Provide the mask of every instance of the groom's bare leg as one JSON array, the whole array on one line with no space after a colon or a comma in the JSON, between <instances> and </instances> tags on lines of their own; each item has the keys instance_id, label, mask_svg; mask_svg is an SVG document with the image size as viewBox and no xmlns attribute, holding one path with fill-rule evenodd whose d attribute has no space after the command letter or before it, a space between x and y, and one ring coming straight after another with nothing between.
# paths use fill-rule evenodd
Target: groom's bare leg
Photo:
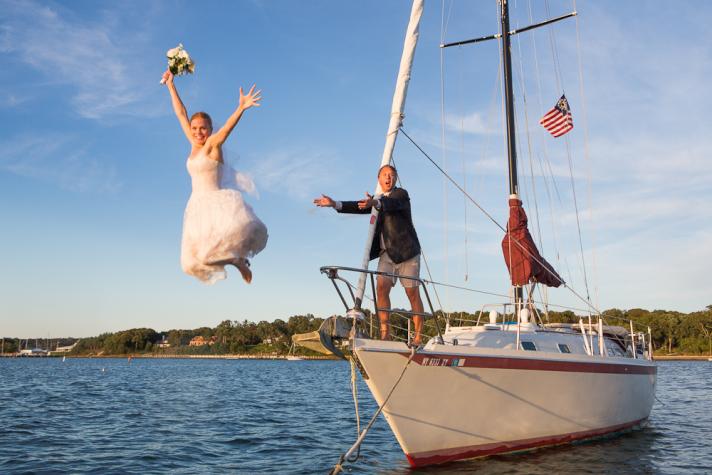
<instances>
[{"instance_id":1,"label":"groom's bare leg","mask_svg":"<svg viewBox=\"0 0 712 475\"><path fill-rule=\"evenodd\" d=\"M379 276L377 280L377 303L379 308L390 308L391 304L390 301L390 292L393 286L393 283L390 277ZM389 313L385 311L379 311L378 314L380 325L380 338L383 340L390 340L389 323Z\"/></svg>"}]
</instances>

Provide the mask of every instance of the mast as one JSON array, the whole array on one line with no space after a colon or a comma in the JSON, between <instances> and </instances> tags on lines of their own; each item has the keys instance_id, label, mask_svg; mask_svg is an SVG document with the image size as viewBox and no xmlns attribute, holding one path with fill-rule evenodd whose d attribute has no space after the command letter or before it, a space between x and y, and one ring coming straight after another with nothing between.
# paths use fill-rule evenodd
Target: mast
<instances>
[{"instance_id":1,"label":"mast","mask_svg":"<svg viewBox=\"0 0 712 475\"><path fill-rule=\"evenodd\" d=\"M518 185L517 162L515 130L514 101L512 81L511 53L508 0L500 0L501 10L500 14L501 20L501 34L503 61L503 69L505 100L505 112L507 139L507 144L509 171L509 194L518 194Z\"/></svg>"},{"instance_id":2,"label":"mast","mask_svg":"<svg viewBox=\"0 0 712 475\"><path fill-rule=\"evenodd\" d=\"M499 0L500 10L500 33L496 34L441 44L441 48L453 47L493 40L501 40L505 101L505 112L509 173L509 195L518 195L518 182L514 107L510 37L516 34L525 32L543 26L552 24L577 15L576 11L514 30L510 30L509 19L509 0ZM523 298L523 290L521 286L514 286L514 293L515 309L519 311Z\"/></svg>"},{"instance_id":3,"label":"mast","mask_svg":"<svg viewBox=\"0 0 712 475\"><path fill-rule=\"evenodd\" d=\"M510 38L511 35L509 23L509 9L508 0L500 0L501 40L502 44L504 88L505 96L505 113L508 157L509 173L509 191L510 195L518 195L518 183L515 124L514 107L514 101L512 81L511 53ZM514 297L515 311L518 315L523 299L523 290L521 286L514 286Z\"/></svg>"},{"instance_id":4,"label":"mast","mask_svg":"<svg viewBox=\"0 0 712 475\"><path fill-rule=\"evenodd\" d=\"M406 33L403 50L392 103L390 119L380 167L391 164L392 156L398 131L402 123L405 101L412 68L413 59L419 35L419 24L423 9L423 0L413 0L410 18ZM371 214L370 223L361 268L367 269L370 261L370 251L374 237L376 224L379 212L373 207ZM366 285L366 274L361 272L355 296L355 307L360 309ZM378 183L373 195L379 195L382 191Z\"/></svg>"}]
</instances>

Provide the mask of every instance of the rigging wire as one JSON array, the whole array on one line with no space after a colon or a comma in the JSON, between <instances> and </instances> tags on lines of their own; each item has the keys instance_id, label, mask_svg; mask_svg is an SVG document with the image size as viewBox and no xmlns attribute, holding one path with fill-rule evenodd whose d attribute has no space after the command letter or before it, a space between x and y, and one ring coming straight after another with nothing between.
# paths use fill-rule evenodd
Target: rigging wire
<instances>
[{"instance_id":1,"label":"rigging wire","mask_svg":"<svg viewBox=\"0 0 712 475\"><path fill-rule=\"evenodd\" d=\"M517 40L519 47L519 65L521 73L519 76L521 92L523 99L523 106L525 127L527 140L529 164L530 166L532 186L531 194L535 204L535 213L537 230L539 231L537 235L539 242L539 249L543 249L539 224L539 218L537 200L532 161L532 153L528 114L528 105L525 86L523 80L524 73L521 58L521 43ZM524 195L528 200L529 192L526 180L522 180ZM521 134L517 134L516 137L518 149L522 150L521 141ZM521 176L521 159L517 163L518 169L517 173ZM528 300L531 300L531 289L528 290L529 296ZM511 241L510 244L509 254L511 257ZM515 115L515 121L518 122L518 117Z\"/></svg>"},{"instance_id":2,"label":"rigging wire","mask_svg":"<svg viewBox=\"0 0 712 475\"><path fill-rule=\"evenodd\" d=\"M492 124L498 115L490 112L496 106L498 87L501 89L502 80L501 75L502 55L498 56L499 63L493 84L490 105L490 111L486 116L489 120L484 126L484 132L485 142L480 154L480 162L484 163L490 149L491 130L495 129ZM460 120L460 147L462 179L462 187L467 193L468 185L465 146L465 111L462 110ZM463 194L465 232L464 232L465 272L465 281L469 279L469 238L470 230L466 196ZM444 98L444 59L441 48L441 123L446 125ZM445 42L447 26L452 15L452 3L451 1L441 39L441 43ZM484 175L473 173L473 189L481 188ZM464 97L463 90L463 70L460 70L458 89L460 97ZM444 190L444 204L446 219L448 216L448 195ZM445 134L443 129L441 137L441 147L446 151ZM448 242L446 239L446 262L449 262L447 246ZM445 8L445 0L442 1L443 13ZM445 164L444 168L447 168L447 156L444 160ZM444 179L444 187L447 188L447 183ZM495 8L497 8L497 2L494 2ZM478 175L480 179L479 184L477 179ZM460 101L463 105L466 101Z\"/></svg>"},{"instance_id":3,"label":"rigging wire","mask_svg":"<svg viewBox=\"0 0 712 475\"><path fill-rule=\"evenodd\" d=\"M575 182L573 170L573 162L570 137L567 135L565 138L566 150L572 194L576 218L579 247L581 258L582 271L586 293L586 297L590 302L590 295L582 237L579 212L575 187ZM554 65L554 69L557 87L565 94L558 50L557 43L554 36L554 28L549 28L548 33ZM548 0L545 0L544 4L547 17L551 15Z\"/></svg>"},{"instance_id":4,"label":"rigging wire","mask_svg":"<svg viewBox=\"0 0 712 475\"><path fill-rule=\"evenodd\" d=\"M571 268L570 267L568 257L567 259L566 254L563 258L564 265L566 269L567 274L570 276L572 276Z\"/></svg>"},{"instance_id":5,"label":"rigging wire","mask_svg":"<svg viewBox=\"0 0 712 475\"><path fill-rule=\"evenodd\" d=\"M569 281L574 282L573 276L568 265L565 255L562 258L560 250L558 235L555 217L554 204L548 183L550 181L560 209L563 210L563 202L551 164L549 158L545 155L543 164L540 156L539 159L540 166L546 187L548 198L550 217L550 221L555 250L559 265L565 267ZM546 170L544 167L544 162L546 165Z\"/></svg>"},{"instance_id":6,"label":"rigging wire","mask_svg":"<svg viewBox=\"0 0 712 475\"><path fill-rule=\"evenodd\" d=\"M575 183L573 171L573 165L570 141L567 135L566 138L566 145L568 160L572 192L575 211L579 245L581 256L582 269L583 273L585 287L588 301L590 299L590 295L586 270L586 266L583 246L577 198L575 190Z\"/></svg>"},{"instance_id":7,"label":"rigging wire","mask_svg":"<svg viewBox=\"0 0 712 475\"><path fill-rule=\"evenodd\" d=\"M404 366L400 375L390 390L383 403L374 414L364 430L360 434L356 441L348 451L340 456L337 463L328 474L335 475L343 471L343 465L345 461L353 462L359 457L353 458L353 453L357 451L360 452L360 447L365 437L382 411L392 395L394 391L401 381L412 360L416 354L416 348L412 346L410 355Z\"/></svg>"},{"instance_id":8,"label":"rigging wire","mask_svg":"<svg viewBox=\"0 0 712 475\"><path fill-rule=\"evenodd\" d=\"M474 293L496 297L499 297L510 300L511 295L498 292L482 290L469 287L461 286L433 280L432 276L428 279L420 279L426 284L430 284L437 295L437 286ZM541 301L533 298L529 300L531 303L540 304L544 306L552 307L569 310L583 312L589 312L591 309L576 307L560 304L555 304L549 303L542 297ZM355 290L359 287L345 278L342 278L342 282L353 290ZM365 295L364 295L364 299L372 301L375 300ZM441 311L445 313L439 301L438 302ZM541 289L544 286L537 286Z\"/></svg>"},{"instance_id":9,"label":"rigging wire","mask_svg":"<svg viewBox=\"0 0 712 475\"><path fill-rule=\"evenodd\" d=\"M560 262L560 254L557 239L556 229L554 224L553 199L551 191L549 186L548 177L545 170L541 155L536 154L539 170L547 197L547 202L549 206L549 210L550 224L552 233L554 249L556 256L557 262Z\"/></svg>"},{"instance_id":10,"label":"rigging wire","mask_svg":"<svg viewBox=\"0 0 712 475\"><path fill-rule=\"evenodd\" d=\"M532 139L528 115L529 103L527 99L526 84L524 80L523 56L521 46L520 36L516 36L516 41L518 53L519 73L519 80L523 98L523 107L525 119L525 128L526 134L530 174L536 221L536 225L539 244L539 248L544 250L541 228L536 186L533 162L533 156Z\"/></svg>"},{"instance_id":11,"label":"rigging wire","mask_svg":"<svg viewBox=\"0 0 712 475\"><path fill-rule=\"evenodd\" d=\"M591 223L592 237L593 244L591 249L593 264L593 274L594 300L596 305L599 306L599 299L597 269L597 255L596 251L597 245L597 235L593 211L591 162L589 144L589 136L587 112L587 104L585 92L581 48L579 20L577 15L575 18L579 81L579 93L581 102L584 137L584 158L587 165L587 184L589 215L589 219ZM573 8L576 12L576 0L573 0Z\"/></svg>"},{"instance_id":12,"label":"rigging wire","mask_svg":"<svg viewBox=\"0 0 712 475\"><path fill-rule=\"evenodd\" d=\"M405 131L401 126L400 130L419 151L442 173L444 177L457 187L460 191L464 193L467 198L477 207L498 227L504 232L507 230L473 198L467 193L464 190L450 175L427 154Z\"/></svg>"},{"instance_id":13,"label":"rigging wire","mask_svg":"<svg viewBox=\"0 0 712 475\"><path fill-rule=\"evenodd\" d=\"M553 245L557 262L560 269L562 267L561 254L558 239L552 195L549 184L549 177L560 206L562 201L553 172L549 158L548 152L547 141L540 141L543 154L547 166L545 170L541 154L537 154L537 158L542 179L546 191L549 210L549 221L551 229ZM536 38L537 34L531 33L532 44L537 92L536 96L538 100L539 110L539 116L543 116L545 111L542 98L541 72ZM534 20L531 0L529 0L528 5L529 22L533 24ZM573 282L573 277L567 267L568 280ZM547 176L546 170L550 175Z\"/></svg>"},{"instance_id":14,"label":"rigging wire","mask_svg":"<svg viewBox=\"0 0 712 475\"><path fill-rule=\"evenodd\" d=\"M493 112L496 108L498 92L502 95L503 80L502 75L502 55L498 54L498 63L490 97L488 115L489 120L485 125L485 142L480 154L480 162L485 162L490 152L491 140L492 135L491 131L495 129L494 123L498 115ZM480 175L481 179L477 186L473 186L473 189L479 189L483 187L483 180L484 174Z\"/></svg>"},{"instance_id":15,"label":"rigging wire","mask_svg":"<svg viewBox=\"0 0 712 475\"><path fill-rule=\"evenodd\" d=\"M539 248L543 250L543 246L538 203L537 196L533 163L533 154L529 120L528 119L528 104L525 84L523 79L524 77L523 64L521 50L521 41L516 37L516 43L518 48L519 58L519 65L520 73L518 76L520 84L521 93L523 97L523 110L524 114L526 138L529 163L529 168L534 206L536 221L536 226Z\"/></svg>"},{"instance_id":16,"label":"rigging wire","mask_svg":"<svg viewBox=\"0 0 712 475\"><path fill-rule=\"evenodd\" d=\"M423 259L423 263L425 264L426 270L430 279L433 279L432 275L425 252L421 245L421 255ZM443 308L439 293L435 287L433 287L436 299L441 309ZM403 188L401 179L399 175L396 175L398 184ZM391 160L393 165L397 170L396 162L395 164L395 159L392 155ZM374 301L374 299L369 299Z\"/></svg>"},{"instance_id":17,"label":"rigging wire","mask_svg":"<svg viewBox=\"0 0 712 475\"><path fill-rule=\"evenodd\" d=\"M405 131L402 127L400 129L409 140L444 175L443 188L445 215L445 227L446 280L449 274L447 269L448 241L447 229L448 225L448 204L447 181L452 182L463 194L463 199L468 199L474 204L497 226L506 233L506 229L501 225L481 206L468 193L466 187L466 176L463 177L465 181L464 186L460 186L447 172L447 160L445 108L444 54L441 48L440 62L441 82L441 143L443 158L442 167L433 161L424 151ZM569 168L574 198L579 236L579 246L581 251L584 268L584 278L586 285L587 300L583 298L563 281L561 283L591 308L600 313L591 302L585 270L585 262L583 254L583 246L581 236L578 208L573 181L573 168L569 144L567 136L567 149L569 160ZM536 199L536 191L534 181L531 146L531 138L529 134L527 104L525 95L525 119L527 126L527 141L529 150L530 168L535 205L539 241L542 248L541 239L540 221ZM557 48L553 35L550 29L549 36L554 58L557 86L560 87L562 81ZM441 16L441 43L444 42L445 33L452 9L451 3L446 22L445 7L445 0L443 0ZM561 200L551 167L551 163L547 160L547 166L551 176L554 189L560 202ZM524 95L525 89L523 82L523 70L521 58L521 43L518 42L520 58L520 84ZM423 256L430 279L433 278L424 254ZM436 296L441 309L442 305L436 290ZM461 130L464 135L464 122L461 122ZM498 77L501 91L501 76L498 72ZM521 244L515 241L524 251L528 253ZM548 186L546 186L547 194L551 197ZM539 164L542 169L541 157L539 157ZM547 15L549 10L547 1L546 5ZM536 80L539 86L539 75ZM557 250L557 261L560 255ZM465 238L467 244L467 228ZM538 261L535 257L530 255L530 257ZM539 69L537 60L537 74ZM540 262L545 269L547 268ZM465 171L463 167L463 176Z\"/></svg>"},{"instance_id":18,"label":"rigging wire","mask_svg":"<svg viewBox=\"0 0 712 475\"><path fill-rule=\"evenodd\" d=\"M433 278L429 264L426 258L425 253L421 247L421 253L423 257L423 261L425 265L427 274L428 274L431 283ZM443 309L443 307L437 287L433 286L433 288L437 302L441 309Z\"/></svg>"},{"instance_id":19,"label":"rigging wire","mask_svg":"<svg viewBox=\"0 0 712 475\"><path fill-rule=\"evenodd\" d=\"M360 414L358 400L358 388L357 379L356 362L355 358L350 358L351 374L350 380L355 411L356 425L356 431L357 439L361 432L360 427ZM359 446L355 455L349 459L349 462L355 462L360 456L360 446Z\"/></svg>"},{"instance_id":20,"label":"rigging wire","mask_svg":"<svg viewBox=\"0 0 712 475\"><path fill-rule=\"evenodd\" d=\"M467 174L465 156L465 125L464 123L465 115L464 110L461 112L460 123L460 152L463 188L467 191ZM465 271L464 280L467 281L469 277L469 258L468 249L469 248L468 237L469 232L468 225L468 210L466 197L463 194L464 226L464 261ZM461 68L460 70L458 89L460 98L464 96L463 91L463 70Z\"/></svg>"},{"instance_id":21,"label":"rigging wire","mask_svg":"<svg viewBox=\"0 0 712 475\"><path fill-rule=\"evenodd\" d=\"M445 36L446 36L452 12L452 8L454 3L455 2L451 1L450 4L448 11L447 19L444 23L444 27L442 24L441 27L441 45L444 40ZM444 5L446 0L442 0L443 8L443 12L444 10Z\"/></svg>"},{"instance_id":22,"label":"rigging wire","mask_svg":"<svg viewBox=\"0 0 712 475\"><path fill-rule=\"evenodd\" d=\"M557 45L554 37L554 33L553 28L547 28L549 38L550 46L552 53L554 64L554 68L557 90L564 91L559 58ZM549 17L551 16L548 0L544 1L546 16Z\"/></svg>"},{"instance_id":23,"label":"rigging wire","mask_svg":"<svg viewBox=\"0 0 712 475\"><path fill-rule=\"evenodd\" d=\"M440 102L441 124L441 150L443 167L447 170L447 154L445 132L445 99L444 60L444 49L440 47ZM448 194L447 181L443 179L442 187L443 195L443 233L445 260L444 264L445 278L449 281L449 272L448 211ZM445 1L443 0L442 4L441 19L441 40L440 44L444 44L445 16ZM446 300L449 301L449 294L446 293Z\"/></svg>"},{"instance_id":24,"label":"rigging wire","mask_svg":"<svg viewBox=\"0 0 712 475\"><path fill-rule=\"evenodd\" d=\"M445 177L449 181L461 192L465 194L470 202L471 202L494 224L501 230L506 233L506 229L470 195L464 192L463 188L441 167L419 146L401 126L400 130L405 137L421 152L423 156L431 162ZM554 274L543 262L534 256L520 243L515 239L508 240L521 248L520 249L532 259L542 266L543 269L557 279L563 287L567 288L573 294L598 314L602 313L591 303L590 299L585 299L572 288Z\"/></svg>"}]
</instances>

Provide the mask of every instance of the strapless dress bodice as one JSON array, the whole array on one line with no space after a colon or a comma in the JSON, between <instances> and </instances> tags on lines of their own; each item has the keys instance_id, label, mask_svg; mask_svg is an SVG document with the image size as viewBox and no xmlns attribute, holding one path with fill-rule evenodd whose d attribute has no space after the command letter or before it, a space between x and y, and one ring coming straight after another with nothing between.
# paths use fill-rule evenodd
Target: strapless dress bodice
<instances>
[{"instance_id":1,"label":"strapless dress bodice","mask_svg":"<svg viewBox=\"0 0 712 475\"><path fill-rule=\"evenodd\" d=\"M215 160L210 159L203 152L198 152L194 158L188 158L186 166L189 174L192 180L192 189L193 193L199 192L214 191L220 189L220 183L222 171L222 164Z\"/></svg>"}]
</instances>

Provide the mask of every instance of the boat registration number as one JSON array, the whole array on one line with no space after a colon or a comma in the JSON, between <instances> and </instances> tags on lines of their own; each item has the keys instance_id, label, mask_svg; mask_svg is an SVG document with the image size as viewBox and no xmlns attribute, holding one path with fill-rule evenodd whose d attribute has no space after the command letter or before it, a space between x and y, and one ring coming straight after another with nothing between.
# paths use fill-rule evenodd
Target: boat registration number
<instances>
[{"instance_id":1,"label":"boat registration number","mask_svg":"<svg viewBox=\"0 0 712 475\"><path fill-rule=\"evenodd\" d=\"M422 361L421 365L426 366L453 366L458 367L465 366L466 358L437 358L425 357Z\"/></svg>"}]
</instances>

